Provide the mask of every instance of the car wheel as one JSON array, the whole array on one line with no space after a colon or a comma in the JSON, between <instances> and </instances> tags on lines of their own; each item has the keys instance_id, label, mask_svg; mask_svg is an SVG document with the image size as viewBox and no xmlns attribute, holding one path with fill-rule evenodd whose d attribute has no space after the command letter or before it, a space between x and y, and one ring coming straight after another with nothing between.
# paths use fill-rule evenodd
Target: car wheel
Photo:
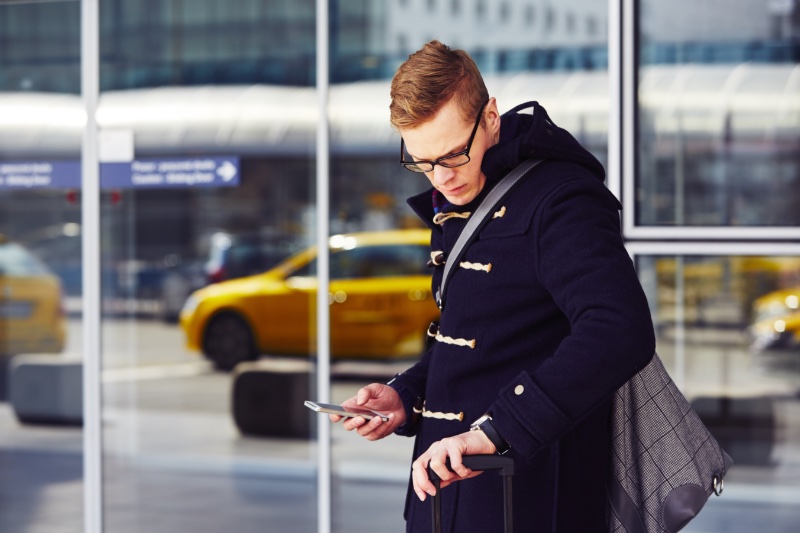
<instances>
[{"instance_id":1,"label":"car wheel","mask_svg":"<svg viewBox=\"0 0 800 533\"><path fill-rule=\"evenodd\" d=\"M242 317L233 313L223 313L212 318L205 331L203 346L203 353L214 365L218 370L230 371L240 362L256 360L257 354L251 329Z\"/></svg>"}]
</instances>

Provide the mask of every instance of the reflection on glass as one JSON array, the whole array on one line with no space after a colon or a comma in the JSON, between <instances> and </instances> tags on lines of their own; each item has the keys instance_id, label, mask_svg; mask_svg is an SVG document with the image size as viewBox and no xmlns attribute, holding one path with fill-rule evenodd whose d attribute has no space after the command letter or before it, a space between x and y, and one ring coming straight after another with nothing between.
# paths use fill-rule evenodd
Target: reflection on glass
<instances>
[{"instance_id":1,"label":"reflection on glass","mask_svg":"<svg viewBox=\"0 0 800 533\"><path fill-rule=\"evenodd\" d=\"M637 223L643 225L690 226L796 226L800 221L797 205L800 200L800 161L796 147L800 138L800 82L796 74L799 46L796 37L800 23L790 3L734 0L721 12L715 2L682 0L668 5L657 1L641 1L639 87L638 191Z\"/></svg>"},{"instance_id":2,"label":"reflection on glass","mask_svg":"<svg viewBox=\"0 0 800 533\"><path fill-rule=\"evenodd\" d=\"M41 2L24 0L0 3L0 215L0 503L0 532L47 530L80 531L83 525L82 414L80 308L74 304L81 296L80 269L79 206L69 200L67 189L51 182L51 171L62 160L80 158L79 124L81 119L79 99L80 61L79 47L80 1ZM45 143L35 131L45 124L56 133Z\"/></svg>"},{"instance_id":3,"label":"reflection on glass","mask_svg":"<svg viewBox=\"0 0 800 533\"><path fill-rule=\"evenodd\" d=\"M773 491L798 490L797 477L800 465L796 458L800 445L800 343L798 313L800 294L800 257L719 256L637 256L637 263L644 285L648 290L658 334L658 349L674 378L679 382L695 408L737 462L727 482L732 486L759 488L769 479L774 480Z\"/></svg>"},{"instance_id":4,"label":"reflection on glass","mask_svg":"<svg viewBox=\"0 0 800 533\"><path fill-rule=\"evenodd\" d=\"M601 161L607 161L608 132L607 67L607 3L584 0L556 2L470 1L441 1L347 2L352 6L363 6L374 14L383 9L379 34L366 41L384 53L373 58L347 58L337 53L352 19L337 24L332 43L331 104L331 228L336 233L380 229L390 230L422 226L404 200L429 188L431 183L422 175L409 173L398 164L397 151L401 138L389 126L387 109L391 77L402 61L432 38L469 53L485 77L490 96L496 97L501 113L524 101L537 100L545 107L555 123L568 130ZM374 529L402 530L403 499L408 480L408 461L412 454L413 440L391 436L366 447L355 434L333 426L335 486L335 505L354 508L363 503L363 493L347 482L368 483L374 493L368 501L386 508ZM357 257L345 263L334 254L331 258L332 292L332 321L345 320L361 325L361 342L374 343L378 339L394 339L400 323L413 324L402 308L395 309L394 325L384 319L387 308L397 307L411 296L401 278L375 279L370 312L345 316L339 298L350 304L352 293L334 290L335 277L359 267ZM406 370L414 361L362 363L347 367L346 379L340 374L332 376L332 400L338 403L354 395L360 387L377 380L389 381L394 373ZM427 326L421 313L411 331ZM384 499L378 489L393 494L393 500ZM363 65L376 65L380 68L367 73ZM381 75L375 82L370 74L380 69ZM391 290L397 293L392 299L383 297ZM341 524L335 531L352 531ZM334 509L334 518L347 515ZM358 531L371 531L365 522Z\"/></svg>"},{"instance_id":5,"label":"reflection on glass","mask_svg":"<svg viewBox=\"0 0 800 533\"><path fill-rule=\"evenodd\" d=\"M7 356L28 353L61 353L65 344L66 326L62 303L62 294L60 281L44 264L22 245L8 240L4 235L0 235L0 354Z\"/></svg>"},{"instance_id":6,"label":"reflection on glass","mask_svg":"<svg viewBox=\"0 0 800 533\"><path fill-rule=\"evenodd\" d=\"M102 212L103 271L112 272L116 283L104 284L103 359L104 419L105 515L109 530L143 531L164 528L202 532L263 529L313 531L316 517L313 419L302 406L315 375L307 348L299 361L287 361L258 340L272 320L257 297L258 290L276 285L263 274L313 241L314 155L305 127L314 128L313 116L284 113L289 102L313 103L314 3L179 1L155 3L118 2L105 12L101 45L103 87L125 90L101 93L99 122L134 131L135 155L142 182L134 183L132 171L120 180L118 195ZM212 332L188 339L178 320L183 316L206 313ZM311 338L309 314L303 314L303 322L289 325ZM299 305L308 308L314 297L298 292ZM185 345L214 354L213 364ZM263 123L279 127L271 134L262 128ZM282 319L285 309L271 310Z\"/></svg>"},{"instance_id":7,"label":"reflection on glass","mask_svg":"<svg viewBox=\"0 0 800 533\"><path fill-rule=\"evenodd\" d=\"M336 359L366 359L379 360L416 357L422 352L428 325L439 315L430 293L431 276L426 266L429 255L430 232L426 230L396 230L392 231L337 235L330 238L331 356ZM240 362L253 360L263 353L306 357L316 351L314 328L316 288L316 247L310 247L265 272L238 280L219 283L193 293L187 300L181 313L181 323L189 348L200 351L219 369L231 370Z\"/></svg>"}]
</instances>

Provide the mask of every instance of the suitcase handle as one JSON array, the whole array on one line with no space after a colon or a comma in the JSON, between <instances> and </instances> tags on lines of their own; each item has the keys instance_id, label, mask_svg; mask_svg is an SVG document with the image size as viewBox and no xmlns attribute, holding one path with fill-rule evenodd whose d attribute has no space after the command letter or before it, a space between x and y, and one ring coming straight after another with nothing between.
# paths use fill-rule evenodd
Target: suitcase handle
<instances>
[{"instance_id":1,"label":"suitcase handle","mask_svg":"<svg viewBox=\"0 0 800 533\"><path fill-rule=\"evenodd\" d=\"M514 475L514 461L512 457L505 456L485 454L483 455L466 455L462 456L462 463L468 468L473 471L500 470L499 475L505 477ZM428 471L430 479L438 481L440 478L429 466ZM449 456L446 461L446 465L449 470L453 471L450 462Z\"/></svg>"},{"instance_id":2,"label":"suitcase handle","mask_svg":"<svg viewBox=\"0 0 800 533\"><path fill-rule=\"evenodd\" d=\"M514 473L514 459L508 456L492 455L468 455L462 456L462 463L471 470L475 471L496 470L503 479L504 503L504 524L506 533L513 533L512 477ZM439 496L441 478L431 469L429 464L427 471L430 479L433 483L436 490L436 495L432 497L432 510L433 532L441 532L441 500ZM452 471L449 456L446 462L446 467Z\"/></svg>"}]
</instances>

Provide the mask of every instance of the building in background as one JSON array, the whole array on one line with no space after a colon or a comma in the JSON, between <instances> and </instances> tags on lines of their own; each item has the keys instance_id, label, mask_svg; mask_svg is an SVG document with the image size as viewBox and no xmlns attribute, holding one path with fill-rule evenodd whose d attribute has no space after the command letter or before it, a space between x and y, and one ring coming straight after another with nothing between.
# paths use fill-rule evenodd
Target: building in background
<instances>
[{"instance_id":1,"label":"building in background","mask_svg":"<svg viewBox=\"0 0 800 533\"><path fill-rule=\"evenodd\" d=\"M213 0L145 0L139 1L101 0L101 88L107 90L163 86L254 84L314 86L315 19L314 0L242 0L224 3ZM400 61L432 37L470 52L479 62L484 74L516 71L605 69L607 64L608 8L606 3L589 0L401 0L331 0L331 83L390 78ZM699 4L682 0L669 3L640 3L642 52L649 62L727 63L732 61L789 62L796 58L800 19L794 0L741 1L733 11L725 0L706 1ZM72 2L20 2L5 6L0 25L0 90L79 93L80 81L73 67L79 56L79 13ZM717 18L724 11L724 25Z\"/></svg>"}]
</instances>

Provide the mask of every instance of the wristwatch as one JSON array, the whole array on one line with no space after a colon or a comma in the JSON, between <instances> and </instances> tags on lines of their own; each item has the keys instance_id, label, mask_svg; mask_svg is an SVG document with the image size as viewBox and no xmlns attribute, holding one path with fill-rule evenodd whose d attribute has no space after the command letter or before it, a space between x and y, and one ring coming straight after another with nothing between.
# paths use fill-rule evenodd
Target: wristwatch
<instances>
[{"instance_id":1,"label":"wristwatch","mask_svg":"<svg viewBox=\"0 0 800 533\"><path fill-rule=\"evenodd\" d=\"M504 455L509 451L510 447L508 443L502 438L496 429L493 424L491 415L488 413L482 416L470 425L470 431L482 431L494 445L498 455Z\"/></svg>"}]
</instances>

